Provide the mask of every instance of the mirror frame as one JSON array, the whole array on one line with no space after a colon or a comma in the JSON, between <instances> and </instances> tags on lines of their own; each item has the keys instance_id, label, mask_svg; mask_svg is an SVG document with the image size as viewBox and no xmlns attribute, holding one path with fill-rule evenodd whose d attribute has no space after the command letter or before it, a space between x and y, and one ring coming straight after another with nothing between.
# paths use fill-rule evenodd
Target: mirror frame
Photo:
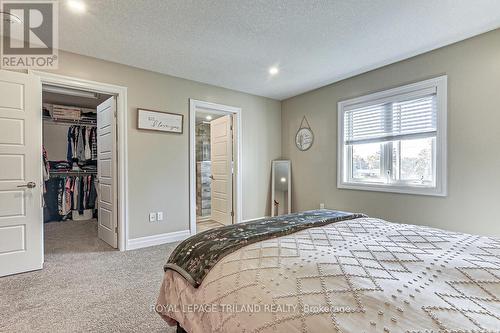
<instances>
[{"instance_id":1,"label":"mirror frame","mask_svg":"<svg viewBox=\"0 0 500 333\"><path fill-rule=\"evenodd\" d=\"M271 181L272 185L271 192L272 190L271 197L271 216L277 216L275 213L274 203L275 199L275 166L279 163L286 163L288 166L288 199L287 197L288 203L288 212L285 213L287 214L291 214L291 161L289 160L276 160L272 161L272 174Z\"/></svg>"}]
</instances>

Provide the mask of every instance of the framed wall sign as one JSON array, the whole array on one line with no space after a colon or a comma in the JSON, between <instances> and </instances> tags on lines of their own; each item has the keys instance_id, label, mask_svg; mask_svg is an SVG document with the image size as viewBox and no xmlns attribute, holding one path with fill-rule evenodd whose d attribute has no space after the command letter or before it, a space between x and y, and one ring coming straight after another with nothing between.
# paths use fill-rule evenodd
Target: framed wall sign
<instances>
[{"instance_id":1,"label":"framed wall sign","mask_svg":"<svg viewBox=\"0 0 500 333\"><path fill-rule=\"evenodd\" d=\"M162 112L144 109L138 109L138 128L141 129L152 130L175 133L182 134L183 132L183 115L165 112Z\"/></svg>"}]
</instances>

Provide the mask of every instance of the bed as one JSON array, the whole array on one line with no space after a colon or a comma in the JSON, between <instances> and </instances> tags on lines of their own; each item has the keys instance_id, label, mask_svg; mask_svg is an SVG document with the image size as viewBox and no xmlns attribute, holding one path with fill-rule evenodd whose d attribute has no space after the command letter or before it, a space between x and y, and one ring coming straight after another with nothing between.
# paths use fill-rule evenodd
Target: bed
<instances>
[{"instance_id":1,"label":"bed","mask_svg":"<svg viewBox=\"0 0 500 333\"><path fill-rule=\"evenodd\" d=\"M500 332L500 239L446 231L422 226L399 224L360 215L350 215L347 219L326 220L321 218L321 223L279 233L266 237L259 233L260 238L252 243L247 234L240 236L242 245L223 253L195 274L171 266L173 253L166 266L156 310L170 325L178 325L179 330L191 333L206 332L474 332ZM200 242L191 241L184 244L184 257L191 256L191 261L182 263L187 271L208 260L204 255L190 253ZM202 253L221 252L205 247ZM281 218L294 220L296 213ZM210 229L201 238L210 239ZM212 244L219 244L225 241L217 240ZM270 222L262 219L261 225Z\"/></svg>"}]
</instances>

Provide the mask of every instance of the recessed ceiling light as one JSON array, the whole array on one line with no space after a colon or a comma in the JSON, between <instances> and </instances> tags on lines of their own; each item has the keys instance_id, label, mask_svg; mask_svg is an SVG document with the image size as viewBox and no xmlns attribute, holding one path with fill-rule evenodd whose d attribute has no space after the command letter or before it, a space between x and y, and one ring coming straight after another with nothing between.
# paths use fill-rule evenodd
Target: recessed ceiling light
<instances>
[{"instance_id":1,"label":"recessed ceiling light","mask_svg":"<svg viewBox=\"0 0 500 333\"><path fill-rule=\"evenodd\" d=\"M279 180L283 183L287 182L286 181L286 178L284 177L283 177Z\"/></svg>"},{"instance_id":2,"label":"recessed ceiling light","mask_svg":"<svg viewBox=\"0 0 500 333\"><path fill-rule=\"evenodd\" d=\"M73 12L78 13L84 13L86 10L86 6L84 2L80 0L67 0L67 4L68 6Z\"/></svg>"},{"instance_id":3,"label":"recessed ceiling light","mask_svg":"<svg viewBox=\"0 0 500 333\"><path fill-rule=\"evenodd\" d=\"M211 119L212 121L212 116L208 115L206 116L206 120L210 121Z\"/></svg>"},{"instance_id":4,"label":"recessed ceiling light","mask_svg":"<svg viewBox=\"0 0 500 333\"><path fill-rule=\"evenodd\" d=\"M269 70L269 74L271 75L275 75L279 73L279 71L278 67L274 66L272 67L270 67Z\"/></svg>"}]
</instances>

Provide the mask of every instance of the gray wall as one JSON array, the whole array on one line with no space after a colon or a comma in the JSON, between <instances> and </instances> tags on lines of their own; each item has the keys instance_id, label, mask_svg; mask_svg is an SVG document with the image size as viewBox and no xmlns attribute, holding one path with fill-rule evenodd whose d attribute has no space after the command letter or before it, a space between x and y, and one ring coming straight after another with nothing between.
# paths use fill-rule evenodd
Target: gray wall
<instances>
[{"instance_id":1,"label":"gray wall","mask_svg":"<svg viewBox=\"0 0 500 333\"><path fill-rule=\"evenodd\" d=\"M56 124L46 123L43 127L43 144L47 152L48 158L50 161L54 161L67 160L67 140L68 130L69 126L63 126Z\"/></svg>"},{"instance_id":2,"label":"gray wall","mask_svg":"<svg viewBox=\"0 0 500 333\"><path fill-rule=\"evenodd\" d=\"M243 219L250 219L270 214L269 197L271 160L279 158L281 153L281 113L280 102L273 100L143 70L97 59L60 51L59 69L54 73L128 87L128 130L129 238L133 238L189 229L188 151L188 140L189 98L242 107L242 163ZM180 135L141 130L137 129L137 108L143 108L184 114L184 134ZM164 211L166 218L162 223L148 223L148 215L150 211Z\"/></svg>"},{"instance_id":3,"label":"gray wall","mask_svg":"<svg viewBox=\"0 0 500 333\"><path fill-rule=\"evenodd\" d=\"M418 224L465 232L500 236L500 215L497 211L500 200L500 29L492 32L333 84L283 101L282 106L282 149L284 157L292 160L293 211L317 208L322 201L329 208L357 211L396 222ZM336 188L337 101L437 76L448 74L448 184L449 195L445 198L348 190L340 190ZM315 134L315 143L309 151L299 153L294 144L294 137L303 116L306 115Z\"/></svg>"}]
</instances>

